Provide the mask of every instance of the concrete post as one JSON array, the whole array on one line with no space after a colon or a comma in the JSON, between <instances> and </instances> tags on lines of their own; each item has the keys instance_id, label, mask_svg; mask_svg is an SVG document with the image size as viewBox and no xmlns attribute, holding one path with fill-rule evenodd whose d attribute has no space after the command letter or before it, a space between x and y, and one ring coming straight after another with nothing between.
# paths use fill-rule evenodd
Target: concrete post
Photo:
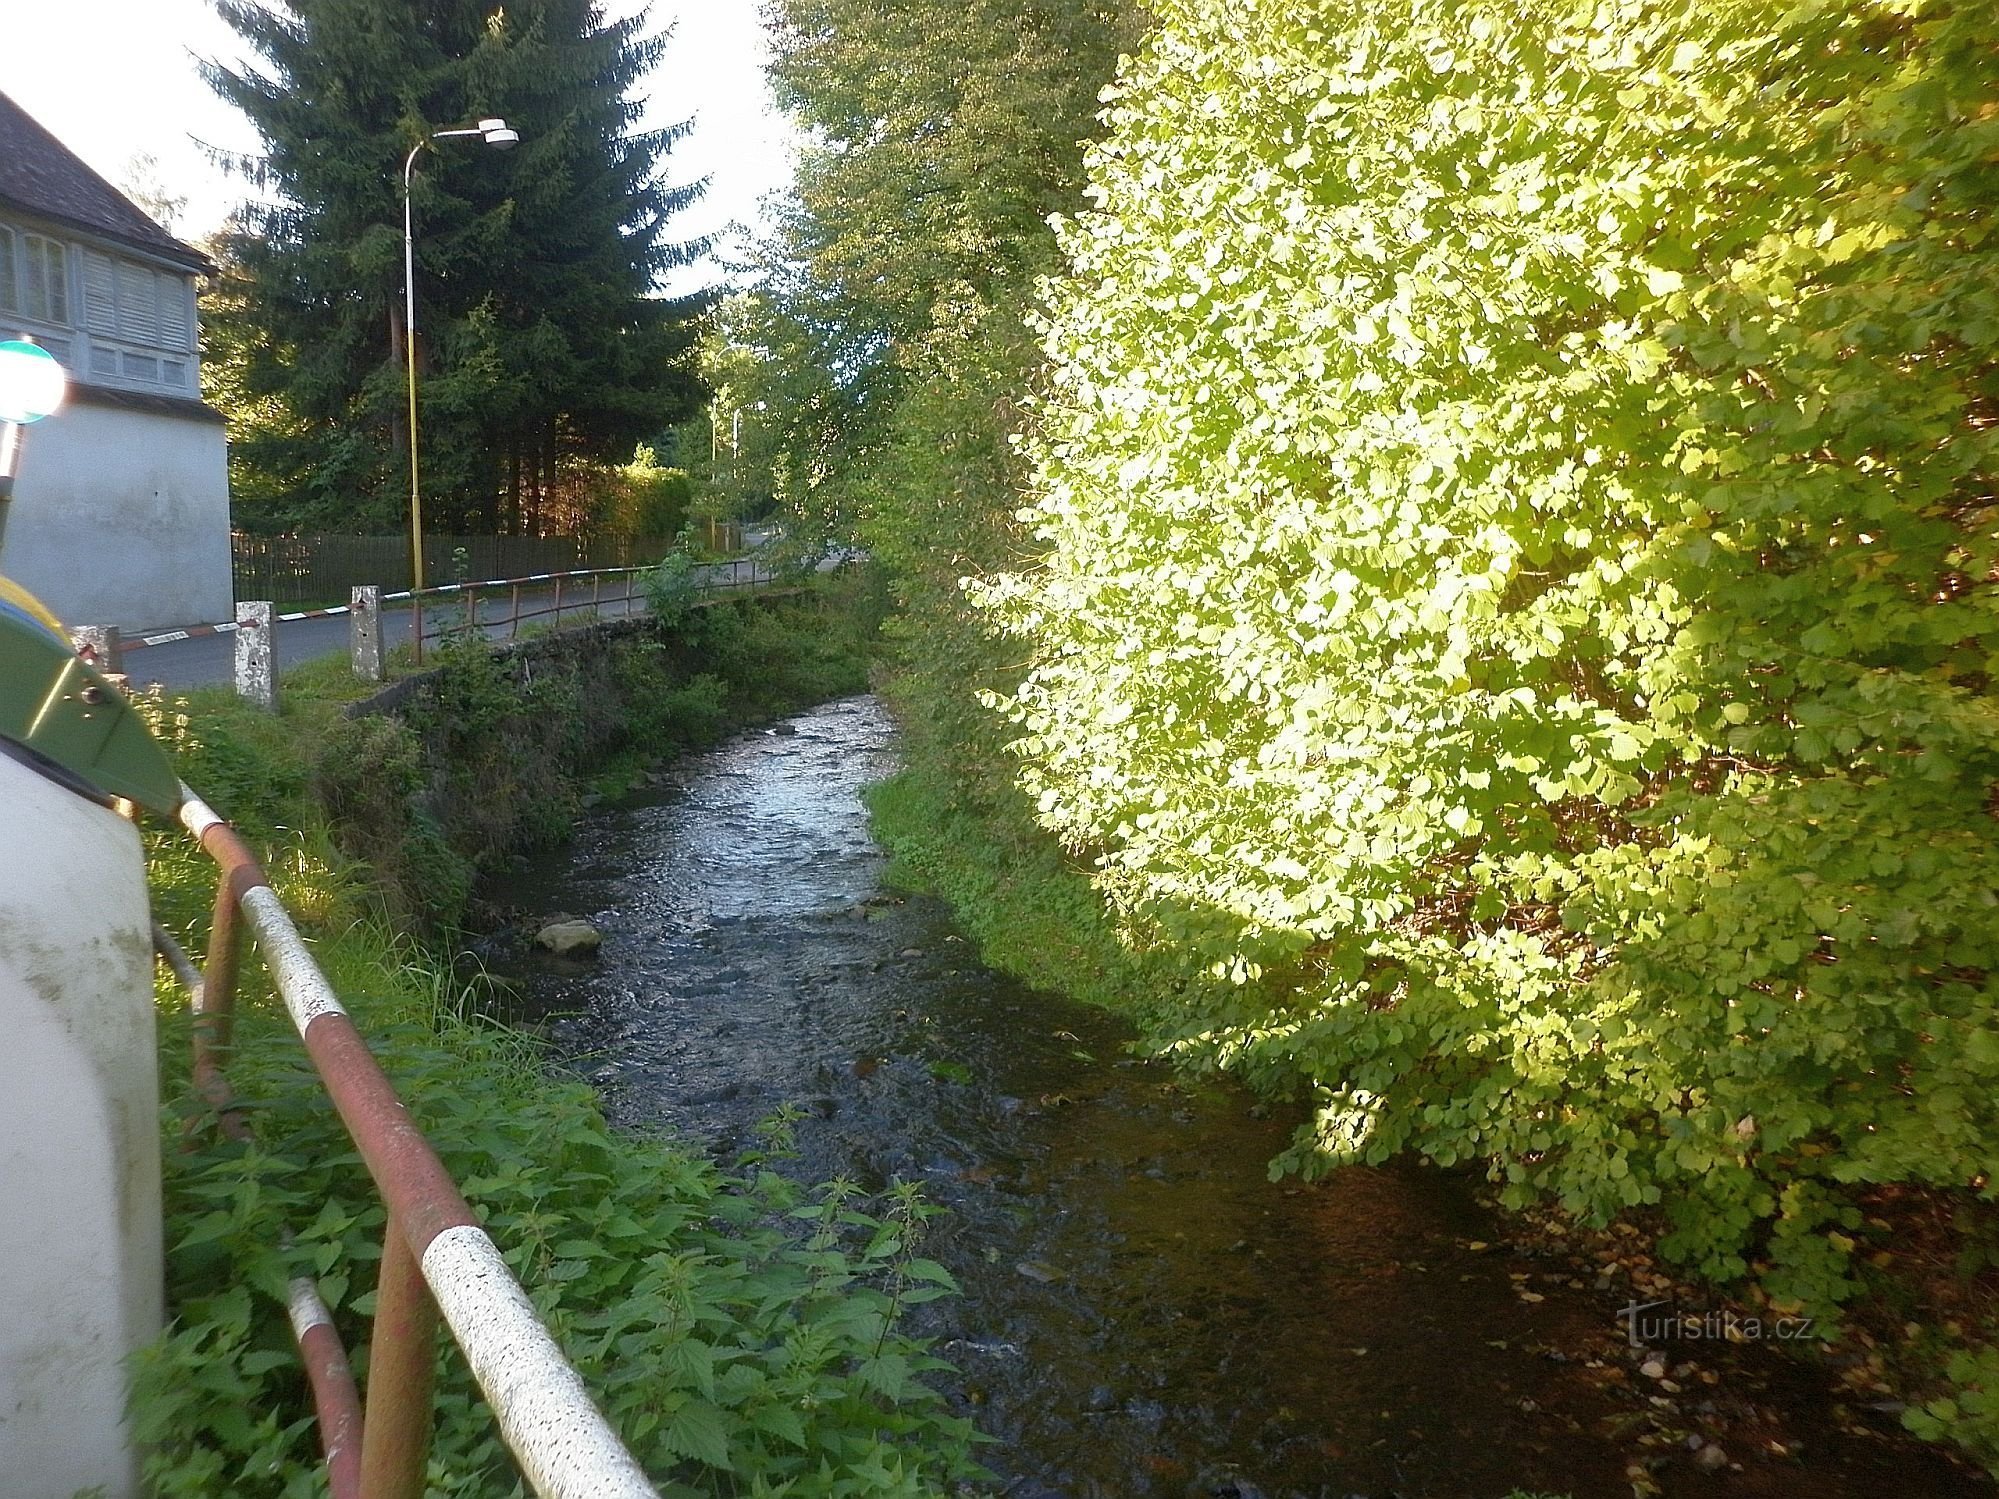
<instances>
[{"instance_id":1,"label":"concrete post","mask_svg":"<svg viewBox=\"0 0 1999 1499\"><path fill-rule=\"evenodd\" d=\"M239 601L236 607L235 658L235 684L237 693L269 712L277 710L277 677L274 634L275 609L270 601Z\"/></svg>"},{"instance_id":2,"label":"concrete post","mask_svg":"<svg viewBox=\"0 0 1999 1499\"><path fill-rule=\"evenodd\" d=\"M123 674L121 633L116 626L77 626L70 629L71 642L78 656L107 675L118 676Z\"/></svg>"},{"instance_id":3,"label":"concrete post","mask_svg":"<svg viewBox=\"0 0 1999 1499\"><path fill-rule=\"evenodd\" d=\"M381 588L374 585L353 587L350 600L351 642L351 660L353 673L364 681L378 682L384 679L379 601Z\"/></svg>"},{"instance_id":4,"label":"concrete post","mask_svg":"<svg viewBox=\"0 0 1999 1499\"><path fill-rule=\"evenodd\" d=\"M125 1361L160 1332L162 1279L158 1051L143 853L137 827L11 759L0 757L0 1087L0 1389L0 1493L51 1499L87 1492L113 1499L139 1499L139 1456L125 1423Z\"/></svg>"}]
</instances>

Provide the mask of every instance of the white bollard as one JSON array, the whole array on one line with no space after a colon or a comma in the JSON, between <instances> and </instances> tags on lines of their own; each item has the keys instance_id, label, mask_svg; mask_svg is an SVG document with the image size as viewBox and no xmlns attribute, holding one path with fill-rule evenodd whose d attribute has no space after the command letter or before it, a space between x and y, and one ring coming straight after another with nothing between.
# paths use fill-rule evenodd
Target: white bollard
<instances>
[{"instance_id":1,"label":"white bollard","mask_svg":"<svg viewBox=\"0 0 1999 1499\"><path fill-rule=\"evenodd\" d=\"M238 694L268 711L277 710L277 672L274 635L275 607L270 601L239 601L236 608L235 655L235 686Z\"/></svg>"},{"instance_id":2,"label":"white bollard","mask_svg":"<svg viewBox=\"0 0 1999 1499\"><path fill-rule=\"evenodd\" d=\"M79 657L107 675L117 677L123 674L121 633L117 626L74 626L69 631L71 642Z\"/></svg>"},{"instance_id":3,"label":"white bollard","mask_svg":"<svg viewBox=\"0 0 1999 1499\"><path fill-rule=\"evenodd\" d=\"M364 681L378 682L384 680L380 615L380 587L373 585L365 585L352 588L350 603L350 653L353 673Z\"/></svg>"}]
</instances>

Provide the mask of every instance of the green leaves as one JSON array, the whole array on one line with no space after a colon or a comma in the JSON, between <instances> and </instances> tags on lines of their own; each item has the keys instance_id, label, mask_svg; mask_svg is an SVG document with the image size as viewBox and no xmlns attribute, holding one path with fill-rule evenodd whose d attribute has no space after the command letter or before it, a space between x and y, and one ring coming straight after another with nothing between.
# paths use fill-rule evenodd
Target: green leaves
<instances>
[{"instance_id":1,"label":"green leaves","mask_svg":"<svg viewBox=\"0 0 1999 1499\"><path fill-rule=\"evenodd\" d=\"M1660 1202L1677 1258L1723 1278L1765 1255L1769 1282L1822 1307L1852 1292L1855 1258L1833 1240L1846 1191L1891 1181L1957 1188L1991 1173L1990 957L1999 951L1993 589L1999 321L1992 223L1999 92L1986 62L1991 5L1885 11L1684 1L1622 10L1568 3L1206 6L1162 0L1156 32L1117 85L1085 209L1059 226L1067 270L1049 285L1030 519L1041 554L970 595L1031 663L1018 688L998 694L1040 822L1089 864L1128 945L1169 963L1182 981L1149 1017L1161 1045L1320 1102L1290 1162L1304 1170L1414 1147L1442 1160L1483 1159L1518 1201L1544 1194L1595 1217Z\"/></svg>"},{"instance_id":2,"label":"green leaves","mask_svg":"<svg viewBox=\"0 0 1999 1499\"><path fill-rule=\"evenodd\" d=\"M817 1194L776 1177L736 1178L657 1139L611 1133L587 1088L546 1077L530 1048L508 1032L439 1016L394 947L362 927L317 944L346 993L365 986L374 1043L453 1171L464 1181L556 1336L647 1470L709 1494L760 1484L802 1495L851 1493L885 1462L919 1493L972 1473L969 1425L947 1415L922 1378L939 1365L897 1329L899 1306L954 1288L947 1270L903 1248L915 1210L893 1197L876 1206L841 1187ZM135 1411L150 1444L149 1477L164 1496L216 1493L218 1471L232 1494L291 1495L320 1471L316 1433L297 1405L297 1359L283 1320L286 1279L305 1271L318 1276L350 1349L365 1349L366 1325L339 1292L349 1275L369 1286L384 1222L370 1182L347 1151L283 1019L256 1009L246 1016L232 1076L242 1094L268 1101L259 1121L268 1149L219 1145L169 1158L170 1279L178 1326L142 1358ZM461 1360L446 1356L430 1478L434 1493L471 1496L506 1491L515 1473ZM286 1227L300 1229L294 1250L279 1248Z\"/></svg>"}]
</instances>

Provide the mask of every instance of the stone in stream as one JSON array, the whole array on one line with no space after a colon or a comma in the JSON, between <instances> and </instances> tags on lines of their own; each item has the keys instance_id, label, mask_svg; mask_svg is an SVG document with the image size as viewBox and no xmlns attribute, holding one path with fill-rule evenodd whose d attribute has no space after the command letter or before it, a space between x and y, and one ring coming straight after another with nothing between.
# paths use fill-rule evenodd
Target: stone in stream
<instances>
[{"instance_id":1,"label":"stone in stream","mask_svg":"<svg viewBox=\"0 0 1999 1499\"><path fill-rule=\"evenodd\" d=\"M601 933L588 922L577 918L547 923L537 931L534 938L535 945L557 956L582 957L594 955L601 944Z\"/></svg>"}]
</instances>

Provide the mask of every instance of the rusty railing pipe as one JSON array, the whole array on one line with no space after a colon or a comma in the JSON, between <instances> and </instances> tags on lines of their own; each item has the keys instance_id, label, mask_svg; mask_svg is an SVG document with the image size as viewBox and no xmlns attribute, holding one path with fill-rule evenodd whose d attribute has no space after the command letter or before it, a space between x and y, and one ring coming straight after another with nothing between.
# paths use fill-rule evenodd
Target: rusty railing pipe
<instances>
[{"instance_id":1,"label":"rusty railing pipe","mask_svg":"<svg viewBox=\"0 0 1999 1499\"><path fill-rule=\"evenodd\" d=\"M368 1499L424 1499L426 1461L432 1434L438 1312L401 1224L392 1212L385 1227L370 1348L360 1467L361 1489Z\"/></svg>"},{"instance_id":2,"label":"rusty railing pipe","mask_svg":"<svg viewBox=\"0 0 1999 1499\"><path fill-rule=\"evenodd\" d=\"M654 1490L594 1404L444 1167L388 1082L248 847L192 790L184 785L180 820L231 878L242 910L315 1067L421 1273L530 1485L544 1499L657 1499Z\"/></svg>"},{"instance_id":3,"label":"rusty railing pipe","mask_svg":"<svg viewBox=\"0 0 1999 1499\"><path fill-rule=\"evenodd\" d=\"M313 1396L331 1499L362 1499L373 1492L362 1481L363 1423L362 1409L351 1366L330 1314L311 1277L300 1276L289 1282L288 1314Z\"/></svg>"}]
</instances>

